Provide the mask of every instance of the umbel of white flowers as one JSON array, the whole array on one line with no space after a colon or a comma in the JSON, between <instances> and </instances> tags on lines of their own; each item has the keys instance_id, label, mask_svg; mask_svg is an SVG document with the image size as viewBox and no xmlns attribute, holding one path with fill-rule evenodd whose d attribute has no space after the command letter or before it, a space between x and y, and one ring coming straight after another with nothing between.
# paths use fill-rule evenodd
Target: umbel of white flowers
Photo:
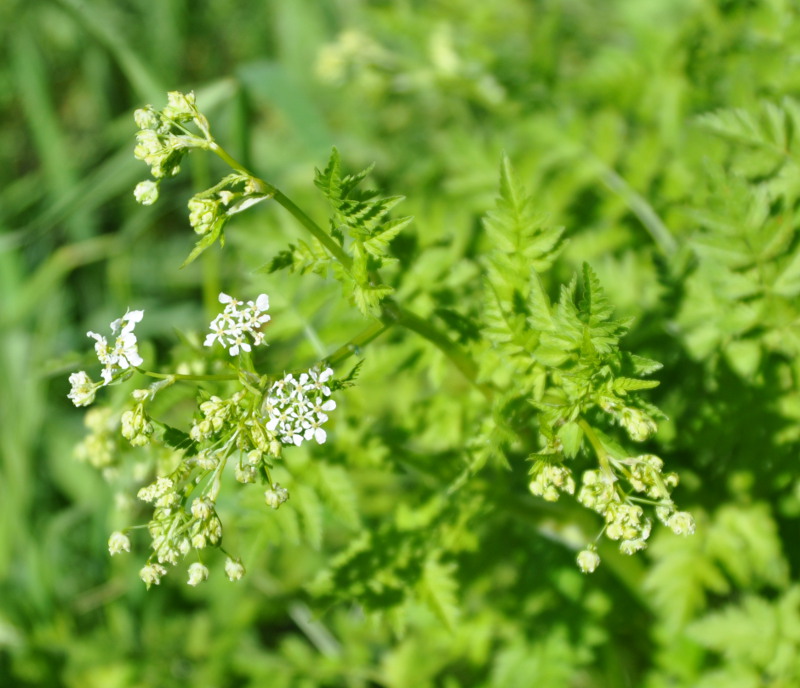
<instances>
[{"instance_id":1,"label":"umbel of white flowers","mask_svg":"<svg viewBox=\"0 0 800 688\"><path fill-rule=\"evenodd\" d=\"M97 389L110 383L117 372L124 371L142 364L143 360L138 352L137 341L134 331L136 324L142 320L144 310L129 311L110 324L112 334L116 336L114 344L110 345L106 337L91 331L87 332L88 337L95 339L95 349L98 359L104 366L101 375L103 383L94 382L84 370L69 375L71 390L68 396L76 406L87 406L93 402Z\"/></svg>"},{"instance_id":2,"label":"umbel of white flowers","mask_svg":"<svg viewBox=\"0 0 800 688\"><path fill-rule=\"evenodd\" d=\"M238 355L240 351L251 352L251 346L246 337L251 337L254 347L264 343L264 335L260 328L272 318L265 313L269 308L269 297L265 294L260 294L255 301L242 302L224 293L219 293L219 302L226 305L224 309L210 324L210 333L205 337L204 345L209 347L218 342L228 349L228 353L232 356Z\"/></svg>"}]
</instances>

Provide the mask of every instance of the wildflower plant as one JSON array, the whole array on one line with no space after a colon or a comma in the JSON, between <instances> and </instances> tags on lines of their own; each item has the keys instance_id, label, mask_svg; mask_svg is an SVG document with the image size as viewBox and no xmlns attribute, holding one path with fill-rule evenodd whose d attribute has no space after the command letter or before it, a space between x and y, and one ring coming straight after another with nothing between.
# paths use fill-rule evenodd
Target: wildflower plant
<instances>
[{"instance_id":1,"label":"wildflower plant","mask_svg":"<svg viewBox=\"0 0 800 688\"><path fill-rule=\"evenodd\" d=\"M331 206L330 225L324 229L274 185L257 177L217 144L193 94L172 92L164 109L148 106L136 111L136 157L149 165L151 177L133 190L137 202L149 206L158 200L163 180L176 175L185 156L195 151L213 152L232 169L220 181L194 195L188 203L188 224L199 237L184 266L218 241L222 246L232 217L267 199L279 204L307 234L273 257L263 270L329 275L340 282L349 301L368 322L363 331L346 342L329 342L331 354L290 371L269 369L269 356L254 357L255 349L270 345L270 300L266 293L237 297L220 292L221 312L214 317L196 355L207 362L225 357L225 372L212 374L157 370L139 354L136 327L145 320L143 310L131 310L111 324L112 339L93 332L101 383L82 370L71 375L69 397L76 406L90 406L102 387L151 378L155 382L134 390L124 410L96 407L87 413L88 434L78 454L100 469L115 466L113 435L118 432L133 448L158 447L163 451L136 494L153 512L142 528L149 534L151 553L139 574L148 587L159 583L171 568L188 558L188 585L197 586L214 574L207 552L219 548L226 557L224 572L234 582L246 573L240 556L228 551L218 500L225 484L261 485L264 509L305 508L313 498L301 486L291 494L273 475L284 454L306 443L314 448L330 441L340 391L352 385L359 367L337 379L335 369L391 328L406 329L440 351L481 399L481 420L475 423L456 479L442 486L442 494L459 496L450 502L434 499L410 525L387 524L358 538L324 569L312 587L321 597L358 598L368 609L398 606L405 593L365 588L355 578L375 574L375 581L416 581L417 590L446 625L454 622L454 561L443 559L453 523L470 523L491 496L480 476L489 467L529 461L528 498L553 502L566 499L600 516L588 530L575 562L580 571L591 574L601 564L602 536L628 556L644 549L657 521L681 536L694 532L692 515L679 509L671 496L679 477L664 470L664 460L639 446L652 440L663 414L642 395L659 383L649 378L661 364L623 350L620 342L632 323L613 318L613 308L588 263L552 299L543 279L565 245L565 229L550 226L532 210L533 202L519 186L507 158L501 162L499 196L482 229L487 249L475 262L482 272L480 313L450 313L445 326L404 306L382 270L396 263L391 244L412 219L390 217L400 196L385 197L359 187L371 172L345 173L337 149L313 181ZM180 429L153 415L153 401L164 389L183 383L196 389L197 407ZM133 528L112 532L107 545L112 556L139 549ZM328 471L323 481L329 489L342 475ZM369 563L382 569L370 572L362 554L376 551ZM391 551L380 548L387 541L402 543Z\"/></svg>"}]
</instances>

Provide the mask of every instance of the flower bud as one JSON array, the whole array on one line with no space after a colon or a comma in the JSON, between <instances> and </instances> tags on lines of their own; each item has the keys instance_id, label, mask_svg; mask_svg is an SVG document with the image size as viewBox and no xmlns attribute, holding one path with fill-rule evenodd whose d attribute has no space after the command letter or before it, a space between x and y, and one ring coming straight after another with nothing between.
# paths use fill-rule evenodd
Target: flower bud
<instances>
[{"instance_id":1,"label":"flower bud","mask_svg":"<svg viewBox=\"0 0 800 688\"><path fill-rule=\"evenodd\" d=\"M134 190L135 200L139 203L146 206L152 205L159 198L159 187L157 183L150 180L139 182Z\"/></svg>"},{"instance_id":2,"label":"flower bud","mask_svg":"<svg viewBox=\"0 0 800 688\"><path fill-rule=\"evenodd\" d=\"M270 490L265 491L265 500L267 505L274 509L278 509L280 505L287 501L289 497L288 490L275 483Z\"/></svg>"},{"instance_id":3,"label":"flower bud","mask_svg":"<svg viewBox=\"0 0 800 688\"><path fill-rule=\"evenodd\" d=\"M96 392L101 385L92 381L86 372L80 371L69 375L69 381L71 385L71 390L67 395L76 407L85 406L90 404L94 401Z\"/></svg>"},{"instance_id":4,"label":"flower bud","mask_svg":"<svg viewBox=\"0 0 800 688\"><path fill-rule=\"evenodd\" d=\"M577 555L577 563L582 573L593 573L600 563L600 558L593 546L589 546Z\"/></svg>"},{"instance_id":5,"label":"flower bud","mask_svg":"<svg viewBox=\"0 0 800 688\"><path fill-rule=\"evenodd\" d=\"M131 543L128 537L120 531L114 531L109 538L108 543L109 552L111 556L124 552L130 552Z\"/></svg>"},{"instance_id":6,"label":"flower bud","mask_svg":"<svg viewBox=\"0 0 800 688\"><path fill-rule=\"evenodd\" d=\"M141 108L134 111L134 119L137 126L141 129L157 129L159 125L159 119L155 112L149 106L146 108Z\"/></svg>"},{"instance_id":7,"label":"flower bud","mask_svg":"<svg viewBox=\"0 0 800 688\"><path fill-rule=\"evenodd\" d=\"M220 202L213 199L205 199L194 197L188 203L188 207L190 212L189 221L195 232L200 235L204 235L211 231L218 218L220 210Z\"/></svg>"},{"instance_id":8,"label":"flower bud","mask_svg":"<svg viewBox=\"0 0 800 688\"><path fill-rule=\"evenodd\" d=\"M204 520L210 517L214 510L214 504L212 500L206 497L202 497L194 500L191 506L191 512L193 517L200 520Z\"/></svg>"},{"instance_id":9,"label":"flower bud","mask_svg":"<svg viewBox=\"0 0 800 688\"><path fill-rule=\"evenodd\" d=\"M160 585L160 580L166 573L166 569L159 564L148 564L140 570L139 574L141 579L144 581L148 588L153 584Z\"/></svg>"},{"instance_id":10,"label":"flower bud","mask_svg":"<svg viewBox=\"0 0 800 688\"><path fill-rule=\"evenodd\" d=\"M681 535L690 535L695 533L695 523L692 516L689 512L679 511L673 514L667 521L666 525L676 534Z\"/></svg>"},{"instance_id":11,"label":"flower bud","mask_svg":"<svg viewBox=\"0 0 800 688\"><path fill-rule=\"evenodd\" d=\"M632 440L639 442L647 440L650 437L657 431L657 426L654 420L647 414L637 409L627 407L623 409L620 419L620 423L627 431Z\"/></svg>"},{"instance_id":12,"label":"flower bud","mask_svg":"<svg viewBox=\"0 0 800 688\"><path fill-rule=\"evenodd\" d=\"M200 583L208 579L209 573L208 568L199 562L195 562L189 567L188 574L188 579L187 583L192 586L196 586Z\"/></svg>"},{"instance_id":13,"label":"flower bud","mask_svg":"<svg viewBox=\"0 0 800 688\"><path fill-rule=\"evenodd\" d=\"M245 572L245 568L240 560L229 558L226 560L225 567L225 571L230 581L236 581L241 579Z\"/></svg>"}]
</instances>

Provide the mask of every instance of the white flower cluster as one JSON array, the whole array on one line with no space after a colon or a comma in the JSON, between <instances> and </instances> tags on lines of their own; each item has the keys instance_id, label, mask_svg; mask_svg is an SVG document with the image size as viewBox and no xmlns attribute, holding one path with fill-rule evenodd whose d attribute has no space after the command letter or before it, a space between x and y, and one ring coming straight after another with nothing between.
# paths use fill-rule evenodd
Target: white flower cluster
<instances>
[{"instance_id":1,"label":"white flower cluster","mask_svg":"<svg viewBox=\"0 0 800 688\"><path fill-rule=\"evenodd\" d=\"M243 309L244 303L224 293L219 293L219 302L225 305L224 311L215 318L210 324L211 333L207 335L203 345L211 347L217 341L226 348L231 356L236 356L240 351L251 352L251 346L245 337L249 335L252 339L254 347L262 344L264 340L264 335L260 328L271 319L266 313L269 308L269 297L265 294L259 295L255 302L249 300Z\"/></svg>"},{"instance_id":2,"label":"white flower cluster","mask_svg":"<svg viewBox=\"0 0 800 688\"><path fill-rule=\"evenodd\" d=\"M276 433L284 444L293 444L298 446L305 440L315 439L319 444L323 444L327 437L325 430L321 427L328 419L327 413L336 408L335 400L325 398L330 396L331 391L326 383L333 374L333 370L328 368L321 372L312 369L295 379L291 373L271 386L263 407L267 420L266 426L268 431Z\"/></svg>"},{"instance_id":3,"label":"white flower cluster","mask_svg":"<svg viewBox=\"0 0 800 688\"><path fill-rule=\"evenodd\" d=\"M143 361L138 352L136 336L134 330L136 324L142 320L144 310L127 311L124 316L112 322L110 326L113 334L117 336L112 348L105 337L91 331L87 332L87 336L96 339L95 348L99 361L105 366L101 374L105 385L110 383L114 373L118 370L122 370L141 365Z\"/></svg>"}]
</instances>

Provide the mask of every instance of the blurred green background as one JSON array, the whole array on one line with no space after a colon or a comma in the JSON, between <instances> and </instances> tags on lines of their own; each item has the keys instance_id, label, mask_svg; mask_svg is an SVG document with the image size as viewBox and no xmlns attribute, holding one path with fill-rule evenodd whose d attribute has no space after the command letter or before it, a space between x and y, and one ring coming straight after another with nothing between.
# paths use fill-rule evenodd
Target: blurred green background
<instances>
[{"instance_id":1,"label":"blurred green background","mask_svg":"<svg viewBox=\"0 0 800 688\"><path fill-rule=\"evenodd\" d=\"M727 619L797 649L797 603L788 587L797 554L796 448L798 407L793 396L777 411L771 392L736 377L736 356L714 369L715 342L691 336L698 319L663 285L664 264L675 263L697 222L687 209L705 202L700 180L710 159L725 158L725 149L695 125L697 115L723 107L749 108L799 92L800 64L797 5L788 1L497 0L206 1L170 0L0 0L0 595L0 685L97 688L177 686L558 686L796 685L790 673L747 658L735 685L715 673L745 657L750 639L722 646L700 638L719 631L710 620L685 641L681 634L701 612L716 610L725 595L780 597L780 623L765 610L761 627L744 614ZM505 545L486 552L486 571L473 561L472 587L464 590L464 625L453 635L421 613L404 636L346 606L314 618L304 586L326 556L302 538L270 544L267 522L253 518L247 578L235 586L217 576L195 591L177 575L148 593L137 577L142 552L110 561L105 539L119 523L120 502L95 470L72 457L85 417L67 401L67 375L89 359L86 336L133 307L148 311L145 337L158 352L180 331L202 330L220 289L267 289L285 323L277 360L321 356L359 329L359 319L338 303L338 287L281 275L262 277L253 271L299 234L290 221L272 208L241 219L225 254L212 250L184 272L177 269L193 243L185 217L186 199L216 178L213 163L196 155L153 208L136 206L131 191L147 170L133 155L133 109L147 103L162 107L167 90L194 90L216 136L232 153L322 219L328 212L309 181L335 144L352 170L376 161L373 179L384 192L407 194L402 213L415 215L416 227L394 247L402 261L422 257L403 282L399 297L424 314L431 289L467 308L479 276L473 262L480 218L494 200L500 154L506 150L541 211L567 227L572 240L556 276L566 278L583 259L593 264L619 313L639 319L628 348L665 361L663 405L672 419L659 438L668 467L681 472L707 535L654 545L654 560L633 563L629 574L585 581L573 570L570 552L545 542L547 531L508 530ZM352 462L372 515L391 508L400 489L379 465L387 446L341 427L341 443L352 442ZM433 365L429 359L409 364L400 346L365 366L364 388L381 401L351 400L352 414L390 406L391 395L381 390L381 369ZM754 550L752 569L698 567L723 549L746 556ZM649 580L643 568L669 563ZM330 551L348 535L335 529ZM693 588L680 576L696 573Z\"/></svg>"}]
</instances>

